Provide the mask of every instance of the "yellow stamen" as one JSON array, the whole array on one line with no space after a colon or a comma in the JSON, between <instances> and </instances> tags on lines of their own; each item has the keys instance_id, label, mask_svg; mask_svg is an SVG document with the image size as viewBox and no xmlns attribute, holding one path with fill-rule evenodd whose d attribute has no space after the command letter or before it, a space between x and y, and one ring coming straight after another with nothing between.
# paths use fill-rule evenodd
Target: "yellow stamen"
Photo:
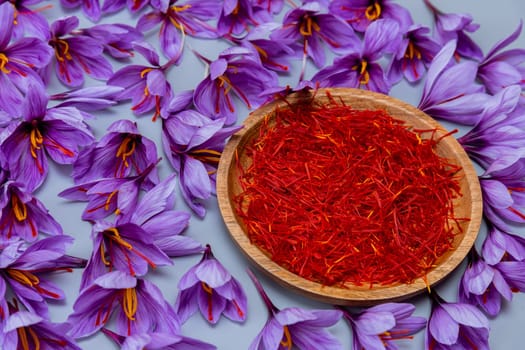
<instances>
[{"instance_id":1,"label":"yellow stamen","mask_svg":"<svg viewBox=\"0 0 525 350\"><path fill-rule=\"evenodd\" d=\"M128 164L127 158L131 156L134 152L136 148L136 145L135 138L131 137L132 136L127 136L122 142L117 150L116 155L117 158L121 158L124 163L125 167L129 167L129 162Z\"/></svg>"},{"instance_id":2,"label":"yellow stamen","mask_svg":"<svg viewBox=\"0 0 525 350\"><path fill-rule=\"evenodd\" d=\"M100 253L101 259L104 265L107 266L111 266L111 263L106 259L105 254L104 244L101 244L100 247Z\"/></svg>"},{"instance_id":3,"label":"yellow stamen","mask_svg":"<svg viewBox=\"0 0 525 350\"><path fill-rule=\"evenodd\" d=\"M55 39L55 44L56 42L55 49L55 55L58 61L62 62L66 60L64 59L70 60L73 58L69 52L70 48L68 43L66 40L60 39Z\"/></svg>"},{"instance_id":4,"label":"yellow stamen","mask_svg":"<svg viewBox=\"0 0 525 350\"><path fill-rule=\"evenodd\" d=\"M218 80L219 78L219 87L224 87L222 86L226 85L224 93L224 95L227 95L231 89L231 82L227 76L222 75L217 78Z\"/></svg>"},{"instance_id":5,"label":"yellow stamen","mask_svg":"<svg viewBox=\"0 0 525 350\"><path fill-rule=\"evenodd\" d=\"M143 78L144 78L145 75L149 72L153 70L153 68L146 68L142 70L140 74L140 77Z\"/></svg>"},{"instance_id":6,"label":"yellow stamen","mask_svg":"<svg viewBox=\"0 0 525 350\"><path fill-rule=\"evenodd\" d=\"M409 41L406 51L404 56L407 58L412 59L415 57L418 59L421 59L422 57L421 53L418 49L412 42L413 41Z\"/></svg>"},{"instance_id":7,"label":"yellow stamen","mask_svg":"<svg viewBox=\"0 0 525 350\"><path fill-rule=\"evenodd\" d=\"M122 305L123 310L126 315L128 319L134 321L138 305L138 300L135 288L126 288L124 292L123 300Z\"/></svg>"},{"instance_id":8,"label":"yellow stamen","mask_svg":"<svg viewBox=\"0 0 525 350\"><path fill-rule=\"evenodd\" d=\"M40 350L40 342L36 333L31 327L26 327L30 334L33 341L34 346L34 350Z\"/></svg>"},{"instance_id":9,"label":"yellow stamen","mask_svg":"<svg viewBox=\"0 0 525 350\"><path fill-rule=\"evenodd\" d=\"M40 150L44 139L40 131L37 127L33 127L30 133L30 152L33 158L37 158L36 150Z\"/></svg>"},{"instance_id":10,"label":"yellow stamen","mask_svg":"<svg viewBox=\"0 0 525 350\"><path fill-rule=\"evenodd\" d=\"M252 43L252 44L256 50L260 55L262 57L266 59L268 58L268 53L260 47Z\"/></svg>"},{"instance_id":11,"label":"yellow stamen","mask_svg":"<svg viewBox=\"0 0 525 350\"><path fill-rule=\"evenodd\" d=\"M368 84L370 77L369 73L367 70L368 62L365 60L361 60L360 64L354 65L351 70L359 70L360 76L360 84L364 85Z\"/></svg>"},{"instance_id":12,"label":"yellow stamen","mask_svg":"<svg viewBox=\"0 0 525 350\"><path fill-rule=\"evenodd\" d=\"M318 31L320 30L320 26L310 17L306 17L306 18L302 23L299 29L301 35L306 36L311 36L313 32L312 29L316 30L314 31Z\"/></svg>"},{"instance_id":13,"label":"yellow stamen","mask_svg":"<svg viewBox=\"0 0 525 350\"><path fill-rule=\"evenodd\" d=\"M170 17L170 22L178 29L182 32L184 32L184 28L177 20Z\"/></svg>"},{"instance_id":14,"label":"yellow stamen","mask_svg":"<svg viewBox=\"0 0 525 350\"><path fill-rule=\"evenodd\" d=\"M39 278L30 272L28 271L23 271L16 269L12 269L8 268L7 271L8 275L13 279L22 284L24 284L30 286L35 286L39 284Z\"/></svg>"},{"instance_id":15,"label":"yellow stamen","mask_svg":"<svg viewBox=\"0 0 525 350\"><path fill-rule=\"evenodd\" d=\"M221 156L221 152L215 150L207 149L202 149L198 150L195 150L191 151L188 155L189 155L193 158L201 161L205 163L218 163L220 159Z\"/></svg>"},{"instance_id":16,"label":"yellow stamen","mask_svg":"<svg viewBox=\"0 0 525 350\"><path fill-rule=\"evenodd\" d=\"M192 7L192 5L188 4L181 6L172 6L171 9L172 10L175 12L181 12L186 10Z\"/></svg>"},{"instance_id":17,"label":"yellow stamen","mask_svg":"<svg viewBox=\"0 0 525 350\"><path fill-rule=\"evenodd\" d=\"M16 219L20 222L23 221L27 218L27 208L25 204L20 199L17 195L13 194L12 193L11 200L11 206Z\"/></svg>"},{"instance_id":18,"label":"yellow stamen","mask_svg":"<svg viewBox=\"0 0 525 350\"><path fill-rule=\"evenodd\" d=\"M112 239L121 245L125 247L130 250L133 249L132 245L128 242L122 239L119 232L117 228L113 227L106 229L105 232L108 236L108 237Z\"/></svg>"},{"instance_id":19,"label":"yellow stamen","mask_svg":"<svg viewBox=\"0 0 525 350\"><path fill-rule=\"evenodd\" d=\"M291 348L292 350L292 341L290 332L287 326L284 326L283 329L284 333L283 338L283 340L281 340L280 344L290 350Z\"/></svg>"},{"instance_id":20,"label":"yellow stamen","mask_svg":"<svg viewBox=\"0 0 525 350\"><path fill-rule=\"evenodd\" d=\"M8 74L12 71L6 68L5 67L9 61L8 57L3 53L0 53L0 71L2 71L4 73Z\"/></svg>"},{"instance_id":21,"label":"yellow stamen","mask_svg":"<svg viewBox=\"0 0 525 350\"><path fill-rule=\"evenodd\" d=\"M23 350L29 350L29 344L25 327L19 327L21 328L17 328L18 338Z\"/></svg>"},{"instance_id":22,"label":"yellow stamen","mask_svg":"<svg viewBox=\"0 0 525 350\"><path fill-rule=\"evenodd\" d=\"M16 8L16 6L13 6L13 11L14 9L13 15L14 19L13 17L13 23L14 25L18 25L18 18L19 12Z\"/></svg>"},{"instance_id":23,"label":"yellow stamen","mask_svg":"<svg viewBox=\"0 0 525 350\"><path fill-rule=\"evenodd\" d=\"M104 208L107 212L109 209L109 207L112 199L118 192L118 190L115 190L109 194L105 202Z\"/></svg>"},{"instance_id":24,"label":"yellow stamen","mask_svg":"<svg viewBox=\"0 0 525 350\"><path fill-rule=\"evenodd\" d=\"M205 282L201 282L201 285L204 291L209 294L211 295L213 293L213 289L206 283Z\"/></svg>"},{"instance_id":25,"label":"yellow stamen","mask_svg":"<svg viewBox=\"0 0 525 350\"><path fill-rule=\"evenodd\" d=\"M373 21L380 17L382 11L381 6L377 1L374 1L374 3L366 8L365 13L366 18L371 21Z\"/></svg>"}]
</instances>

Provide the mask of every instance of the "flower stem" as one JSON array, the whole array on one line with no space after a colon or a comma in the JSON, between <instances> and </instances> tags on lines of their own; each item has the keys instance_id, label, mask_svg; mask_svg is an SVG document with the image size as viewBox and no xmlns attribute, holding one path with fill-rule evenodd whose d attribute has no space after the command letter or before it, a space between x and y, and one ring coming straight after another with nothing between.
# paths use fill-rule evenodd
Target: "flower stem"
<instances>
[{"instance_id":1,"label":"flower stem","mask_svg":"<svg viewBox=\"0 0 525 350\"><path fill-rule=\"evenodd\" d=\"M253 272L248 268L246 269L247 273L254 284L259 294L267 307L268 311L270 315L271 316L276 315L274 314L280 310L274 305L262 286L261 284Z\"/></svg>"}]
</instances>

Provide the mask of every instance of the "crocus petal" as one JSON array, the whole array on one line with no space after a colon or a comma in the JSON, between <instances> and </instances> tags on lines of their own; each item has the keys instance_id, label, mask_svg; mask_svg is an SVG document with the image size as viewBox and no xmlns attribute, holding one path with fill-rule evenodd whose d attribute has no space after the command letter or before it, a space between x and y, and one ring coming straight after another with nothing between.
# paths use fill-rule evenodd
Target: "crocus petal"
<instances>
[{"instance_id":1,"label":"crocus petal","mask_svg":"<svg viewBox=\"0 0 525 350\"><path fill-rule=\"evenodd\" d=\"M0 49L4 49L10 42L13 29L13 25L14 11L13 7L9 2L5 2L0 5Z\"/></svg>"},{"instance_id":2,"label":"crocus petal","mask_svg":"<svg viewBox=\"0 0 525 350\"><path fill-rule=\"evenodd\" d=\"M467 304L446 303L441 306L446 312L455 322L469 327L482 328L489 328L489 324L487 318L482 314L480 310L475 307L471 305Z\"/></svg>"},{"instance_id":3,"label":"crocus petal","mask_svg":"<svg viewBox=\"0 0 525 350\"><path fill-rule=\"evenodd\" d=\"M433 338L437 340L440 344L451 345L456 344L458 339L459 333L459 324L451 317L447 311L440 306L435 308L430 318L428 327L429 331Z\"/></svg>"},{"instance_id":4,"label":"crocus petal","mask_svg":"<svg viewBox=\"0 0 525 350\"><path fill-rule=\"evenodd\" d=\"M228 271L215 259L206 259L199 264L195 270L195 274L198 279L207 283L210 287L215 288L221 286L226 283L232 278Z\"/></svg>"}]
</instances>

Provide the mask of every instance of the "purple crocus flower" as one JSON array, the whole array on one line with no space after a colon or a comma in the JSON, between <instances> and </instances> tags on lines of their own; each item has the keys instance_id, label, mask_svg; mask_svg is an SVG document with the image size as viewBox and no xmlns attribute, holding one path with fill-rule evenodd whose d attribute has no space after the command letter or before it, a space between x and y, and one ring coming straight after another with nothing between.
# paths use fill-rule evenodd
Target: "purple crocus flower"
<instances>
[{"instance_id":1,"label":"purple crocus flower","mask_svg":"<svg viewBox=\"0 0 525 350\"><path fill-rule=\"evenodd\" d=\"M255 5L253 1L249 0L225 0L223 3L222 10L217 21L217 31L220 36L227 36L238 35L250 30L250 26L258 26L259 24L271 21L272 17L267 11Z\"/></svg>"},{"instance_id":2,"label":"purple crocus flower","mask_svg":"<svg viewBox=\"0 0 525 350\"><path fill-rule=\"evenodd\" d=\"M187 35L204 38L213 38L217 37L216 32L212 25L207 23L208 20L216 19L221 10L221 2L214 0L188 0L184 1L174 0L156 1L151 3L153 11L147 13L140 17L137 24L137 29L143 32L150 30L160 24L160 28L159 37L161 50L169 59L177 63L182 56L184 45L184 36Z\"/></svg>"},{"instance_id":3,"label":"purple crocus flower","mask_svg":"<svg viewBox=\"0 0 525 350\"><path fill-rule=\"evenodd\" d=\"M226 117L226 125L233 124L236 120L235 108L232 99L233 92L249 109L257 107L265 101L265 98L260 96L260 92L270 87L277 85L278 80L276 74L264 68L253 56L253 52L249 49L238 47L232 47L221 52L216 60L210 61L202 57L209 65L209 75L199 83L194 92L194 102L197 109L203 114L212 118Z\"/></svg>"},{"instance_id":4,"label":"purple crocus flower","mask_svg":"<svg viewBox=\"0 0 525 350\"><path fill-rule=\"evenodd\" d=\"M79 25L79 19L73 16L62 18L57 20L51 24L51 38L48 43L55 50L55 68L56 74L60 81L67 86L74 87L81 86L84 82L84 73L95 79L106 80L112 75L112 67L108 60L103 56L104 45L96 39L80 32L74 32ZM47 78L48 72L43 72ZM48 69L51 69L53 65L49 65Z\"/></svg>"},{"instance_id":5,"label":"purple crocus flower","mask_svg":"<svg viewBox=\"0 0 525 350\"><path fill-rule=\"evenodd\" d=\"M344 19L357 31L364 32L371 23L379 19L389 19L397 21L403 30L413 23L410 14L407 9L397 4L392 0L333 0L330 4L330 12Z\"/></svg>"},{"instance_id":6,"label":"purple crocus flower","mask_svg":"<svg viewBox=\"0 0 525 350\"><path fill-rule=\"evenodd\" d=\"M100 20L101 15L100 0L60 0L60 2L65 8L72 9L76 8L81 7L83 14L92 21L96 22Z\"/></svg>"},{"instance_id":7,"label":"purple crocus flower","mask_svg":"<svg viewBox=\"0 0 525 350\"><path fill-rule=\"evenodd\" d=\"M147 60L151 66L135 65L127 65L116 72L108 81L108 85L120 86L124 89L120 97L122 99L132 99L132 111L137 115L141 115L154 109L154 114L151 120L155 121L160 116L164 118L163 112L165 104L169 103L172 93L171 85L166 78L166 70L173 65L174 61L172 60L161 66L159 56L151 45L146 42L137 42L133 44L133 49Z\"/></svg>"},{"instance_id":8,"label":"purple crocus flower","mask_svg":"<svg viewBox=\"0 0 525 350\"><path fill-rule=\"evenodd\" d=\"M489 225L487 236L484 241L482 247L483 258L488 264L495 265L504 259L508 261L525 261L525 238L515 234L506 231L494 225Z\"/></svg>"},{"instance_id":9,"label":"purple crocus flower","mask_svg":"<svg viewBox=\"0 0 525 350\"><path fill-rule=\"evenodd\" d=\"M254 6L265 10L270 14L276 14L280 13L284 6L284 0L253 0L253 2Z\"/></svg>"},{"instance_id":10,"label":"purple crocus flower","mask_svg":"<svg viewBox=\"0 0 525 350\"><path fill-rule=\"evenodd\" d=\"M13 6L14 14L13 29L12 38L16 40L24 37L25 36L35 37L47 41L49 38L49 25L45 17L40 12L52 7L49 4L37 9L30 8L29 6L35 5L42 2L44 0L0 0L0 4L7 3L11 4Z\"/></svg>"},{"instance_id":11,"label":"purple crocus flower","mask_svg":"<svg viewBox=\"0 0 525 350\"><path fill-rule=\"evenodd\" d=\"M125 24L115 23L117 24L101 24L79 30L82 34L93 38L102 44L105 52L114 58L119 59L126 59L134 56L133 49L133 42L143 40L143 34L135 28Z\"/></svg>"},{"instance_id":12,"label":"purple crocus flower","mask_svg":"<svg viewBox=\"0 0 525 350\"><path fill-rule=\"evenodd\" d=\"M469 14L449 13L445 13L436 8L429 0L424 0L425 3L432 12L434 16L436 31L436 35L440 43L443 44L453 40L457 42L457 46L455 50L455 54L478 61L482 60L483 54L481 49L467 33L475 32L479 28L479 24L473 23L473 17Z\"/></svg>"},{"instance_id":13,"label":"purple crocus flower","mask_svg":"<svg viewBox=\"0 0 525 350\"><path fill-rule=\"evenodd\" d=\"M7 318L3 328L4 334L0 341L0 348L5 349L57 349L57 346L64 350L82 350L79 346L75 344L74 340L65 334L61 326L50 322L38 315L27 311L17 311L11 313Z\"/></svg>"},{"instance_id":14,"label":"purple crocus flower","mask_svg":"<svg viewBox=\"0 0 525 350\"><path fill-rule=\"evenodd\" d=\"M119 223L115 224L107 222L99 221L93 225L92 233L93 247L92 254L83 273L80 288L82 290L89 286L95 280L99 277L108 272L116 270L125 272L131 276L141 276L145 275L150 267L165 266L173 264L167 255L156 245L153 237L141 227L132 223Z\"/></svg>"},{"instance_id":15,"label":"purple crocus flower","mask_svg":"<svg viewBox=\"0 0 525 350\"><path fill-rule=\"evenodd\" d=\"M200 243L189 237L184 236L180 234L189 226L190 213L173 209L175 202L176 174L172 174L164 180L144 194L130 215L117 217L117 223L120 224L127 222L135 224L141 227L153 241L156 246L168 256L173 257L188 255L202 252L204 249Z\"/></svg>"},{"instance_id":16,"label":"purple crocus flower","mask_svg":"<svg viewBox=\"0 0 525 350\"><path fill-rule=\"evenodd\" d=\"M358 88L362 87L372 91L376 91L386 93L390 90L390 86L382 67L378 61L382 58L385 53L392 52L397 48L397 44L399 37L399 26L395 21L387 20L378 20L369 25L365 33L361 48L352 53L346 55L335 59L333 65L324 68L314 75L311 80L318 83L322 87L335 87L342 86Z\"/></svg>"},{"instance_id":17,"label":"purple crocus flower","mask_svg":"<svg viewBox=\"0 0 525 350\"><path fill-rule=\"evenodd\" d=\"M24 186L19 183L9 180L2 184L0 188L0 228L1 230L0 241L5 242L15 237L19 237L26 241L31 242L37 240L39 232L51 235L60 235L63 233L60 225L49 213L42 202L25 190Z\"/></svg>"},{"instance_id":18,"label":"purple crocus flower","mask_svg":"<svg viewBox=\"0 0 525 350\"><path fill-rule=\"evenodd\" d=\"M489 93L495 94L505 87L518 84L525 88L525 67L523 66L525 62L525 49L519 48L501 51L516 40L520 35L522 28L522 21L516 29L516 30L507 37L495 44L489 51L479 64L477 77L483 84Z\"/></svg>"},{"instance_id":19,"label":"purple crocus flower","mask_svg":"<svg viewBox=\"0 0 525 350\"><path fill-rule=\"evenodd\" d=\"M30 311L44 318L49 319L47 300L63 300L65 296L61 289L54 283L45 279L45 275L52 272L69 270L84 267L86 262L85 260L64 255L66 247L73 243L73 239L68 236L62 235L42 239L29 245L22 241L14 241L3 249L0 254L0 290L5 290L6 284L19 301ZM0 295L1 299L6 296Z\"/></svg>"},{"instance_id":20,"label":"purple crocus flower","mask_svg":"<svg viewBox=\"0 0 525 350\"><path fill-rule=\"evenodd\" d=\"M48 99L55 101L59 101L54 107L74 107L80 110L86 120L90 120L94 116L82 112L87 111L96 111L110 107L118 103L118 95L122 92L122 88L114 86L101 85L99 86L93 86L65 91L51 95Z\"/></svg>"},{"instance_id":21,"label":"purple crocus flower","mask_svg":"<svg viewBox=\"0 0 525 350\"><path fill-rule=\"evenodd\" d=\"M409 83L414 83L422 79L431 61L440 49L440 45L430 37L430 29L421 25L411 25L404 34L400 44L388 70L388 78L391 84L399 81L403 76Z\"/></svg>"},{"instance_id":22,"label":"purple crocus flower","mask_svg":"<svg viewBox=\"0 0 525 350\"><path fill-rule=\"evenodd\" d=\"M331 350L343 349L342 344L331 334L323 328L332 326L340 320L343 314L340 310L308 310L296 307L291 307L280 310L274 305L260 283L249 269L248 273L261 297L267 307L269 315L267 320L263 328L250 345L249 350L282 349L291 349L295 347L302 349L333 349Z\"/></svg>"},{"instance_id":23,"label":"purple crocus flower","mask_svg":"<svg viewBox=\"0 0 525 350\"><path fill-rule=\"evenodd\" d=\"M410 338L413 335L425 327L426 322L426 318L411 316L415 310L415 306L411 304L401 303L385 303L367 309L356 315L352 315L348 310L341 308L344 317L349 323L352 329L353 335L352 349L398 349L393 340Z\"/></svg>"},{"instance_id":24,"label":"purple crocus flower","mask_svg":"<svg viewBox=\"0 0 525 350\"><path fill-rule=\"evenodd\" d=\"M182 194L185 201L198 216L204 217L206 211L204 205L198 201L208 199L215 191L215 183L216 173L221 153L224 147L225 140L241 127L224 127L225 122L224 118L212 120L193 110L186 110L173 115L164 121L163 126L162 140L164 151L172 166L179 175Z\"/></svg>"},{"instance_id":25,"label":"purple crocus flower","mask_svg":"<svg viewBox=\"0 0 525 350\"><path fill-rule=\"evenodd\" d=\"M150 164L157 162L158 157L155 143L148 138L141 135L138 130L136 123L126 119L122 119L112 123L108 128L108 132L100 140L89 147L81 151L77 160L74 164L72 175L75 183L94 181L101 178L108 178L115 177L117 178L140 175ZM156 180L158 176L154 168L150 175L152 182Z\"/></svg>"},{"instance_id":26,"label":"purple crocus flower","mask_svg":"<svg viewBox=\"0 0 525 350\"><path fill-rule=\"evenodd\" d=\"M322 43L326 44L333 51L339 53L346 52L359 47L359 40L352 28L348 24L338 17L329 13L323 13L320 3L312 2L290 10L283 20L282 28L273 32L270 37L272 40L288 42L292 41L300 44L304 57L310 57L315 65L318 67L324 66L326 59Z\"/></svg>"},{"instance_id":27,"label":"purple crocus flower","mask_svg":"<svg viewBox=\"0 0 525 350\"><path fill-rule=\"evenodd\" d=\"M480 184L482 192L484 216L490 223L500 228L505 229L509 227L508 223L525 223L525 213L522 212L525 207L525 189L523 186L523 178L525 170L523 159L525 156L525 148L519 148L514 154L500 158L492 164L480 178Z\"/></svg>"},{"instance_id":28,"label":"purple crocus flower","mask_svg":"<svg viewBox=\"0 0 525 350\"><path fill-rule=\"evenodd\" d=\"M0 5L0 86L2 86L2 92L0 95L0 110L2 110L12 117L20 115L20 107L23 101L27 99L25 96L28 91L28 86L31 81L34 84L41 82L34 69L46 66L50 60L52 55L52 51L46 43L35 37L21 38L12 42L14 27L14 21L15 11L11 3L5 2Z\"/></svg>"},{"instance_id":29,"label":"purple crocus flower","mask_svg":"<svg viewBox=\"0 0 525 350\"><path fill-rule=\"evenodd\" d=\"M244 291L241 285L224 267L213 255L210 245L207 245L200 262L188 270L180 279L178 285L179 291L175 305L175 310L183 323L198 310L209 323L214 324L219 321L221 314L233 321L240 322L244 322L246 318L247 304L247 299Z\"/></svg>"},{"instance_id":30,"label":"purple crocus flower","mask_svg":"<svg viewBox=\"0 0 525 350\"><path fill-rule=\"evenodd\" d=\"M132 13L136 13L140 11L145 7L150 4L151 0L105 0L102 7L102 13L113 13L118 12L127 6L128 10Z\"/></svg>"},{"instance_id":31,"label":"purple crocus flower","mask_svg":"<svg viewBox=\"0 0 525 350\"><path fill-rule=\"evenodd\" d=\"M478 306L490 316L495 316L500 312L502 299L503 298L509 301L512 299L512 291L505 279L498 269L488 264L477 252L474 247L470 252L468 258L468 264L460 282L458 294L460 303L466 303Z\"/></svg>"},{"instance_id":32,"label":"purple crocus flower","mask_svg":"<svg viewBox=\"0 0 525 350\"><path fill-rule=\"evenodd\" d=\"M418 108L436 119L442 119L461 124L472 125L478 122L480 115L484 108L488 98L487 94L483 93L483 86L476 84L475 81L477 70L477 64L472 61L455 64L451 61L456 47L456 41L449 41L442 48L434 58L428 69L421 99L419 103Z\"/></svg>"},{"instance_id":33,"label":"purple crocus flower","mask_svg":"<svg viewBox=\"0 0 525 350\"><path fill-rule=\"evenodd\" d=\"M151 282L143 279L138 279L121 271L114 271L103 275L94 281L92 285L82 291L73 305L73 311L67 319L67 323L70 327L68 334L75 339L88 336L96 332L106 325L112 315L116 316L117 334L126 336L137 334L154 332L176 334L180 333L180 323L172 308L165 300L160 289Z\"/></svg>"},{"instance_id":34,"label":"purple crocus flower","mask_svg":"<svg viewBox=\"0 0 525 350\"><path fill-rule=\"evenodd\" d=\"M48 169L48 156L54 161L60 164L71 164L76 160L80 147L91 144L94 138L84 120L85 114L73 107L61 107L47 108L49 98L46 94L43 86L39 84L31 84L26 99L22 105L22 120L13 121L3 132L1 137L3 141L0 147L1 152L5 155L8 168L13 179L24 184L27 191L31 192L42 184L47 175Z\"/></svg>"},{"instance_id":35,"label":"purple crocus flower","mask_svg":"<svg viewBox=\"0 0 525 350\"><path fill-rule=\"evenodd\" d=\"M511 154L515 154L517 149L525 147L525 132L521 126L523 122L522 114L512 114L518 105L521 95L522 90L519 86L513 85L499 91L496 95L489 97L476 125L458 139L458 140L470 157L486 169L496 160Z\"/></svg>"},{"instance_id":36,"label":"purple crocus flower","mask_svg":"<svg viewBox=\"0 0 525 350\"><path fill-rule=\"evenodd\" d=\"M76 185L61 192L58 195L63 198L78 201L87 201L88 203L82 215L82 219L87 220L95 220L104 218L113 214L118 215L125 215L135 208L141 188L147 190L154 186L154 183L147 178L155 167L155 163L148 166L142 173L138 175L120 178L104 178Z\"/></svg>"},{"instance_id":37,"label":"purple crocus flower","mask_svg":"<svg viewBox=\"0 0 525 350\"><path fill-rule=\"evenodd\" d=\"M470 349L489 350L488 340L489 334L489 322L485 315L476 307L472 305L463 303L448 303L433 291L431 295L433 299L431 315L428 321L425 342L427 349L431 349L442 350L454 348L461 349Z\"/></svg>"},{"instance_id":38,"label":"purple crocus flower","mask_svg":"<svg viewBox=\"0 0 525 350\"><path fill-rule=\"evenodd\" d=\"M179 335L154 332L152 333L134 334L128 337L121 336L103 327L102 332L114 341L118 346L119 344L121 350L134 350L138 349L145 350L211 350L217 349L214 345L195 339Z\"/></svg>"},{"instance_id":39,"label":"purple crocus flower","mask_svg":"<svg viewBox=\"0 0 525 350\"><path fill-rule=\"evenodd\" d=\"M268 23L257 26L241 39L232 39L234 43L247 48L253 51L253 56L258 57L261 63L266 69L273 70L277 72L288 72L290 65L289 61L290 55L294 54L294 50L285 42L281 41L272 40L268 38L268 34L279 25L275 23Z\"/></svg>"}]
</instances>

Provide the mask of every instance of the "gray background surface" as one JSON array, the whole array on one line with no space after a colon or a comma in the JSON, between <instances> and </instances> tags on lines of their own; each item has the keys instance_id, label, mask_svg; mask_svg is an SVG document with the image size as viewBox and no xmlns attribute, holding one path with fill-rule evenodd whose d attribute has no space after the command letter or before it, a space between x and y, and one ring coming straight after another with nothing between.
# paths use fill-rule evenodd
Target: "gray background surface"
<instances>
[{"instance_id":1,"label":"gray background surface","mask_svg":"<svg viewBox=\"0 0 525 350\"><path fill-rule=\"evenodd\" d=\"M204 221L193 216L186 234L204 243L210 243L216 256L243 285L248 295L249 305L247 321L242 325L223 318L215 326L211 326L197 313L183 325L183 334L215 344L221 350L247 349L251 341L264 325L267 315L266 309L245 272L249 264L231 240L220 216L215 198L207 203L208 212ZM497 1L483 0L442 1L434 0L435 5L445 12L466 12L472 14L476 23L482 24L480 29L472 35L486 53L495 43L512 32L518 25L525 12L525 2L518 0L501 0ZM70 167L51 165L51 173L42 189L38 191L37 195L63 227L65 232L76 239L68 254L88 258L91 251L90 225L79 219L85 203L72 203L57 197L57 193L73 184L69 177ZM491 321L490 345L492 349L522 349L525 320L525 295L515 293L513 302L504 304L501 314ZM172 86L176 91L193 88L204 76L206 67L187 49L191 47L209 58L214 59L219 51L227 47L225 42L187 39L187 47L182 64L171 69L169 75ZM149 116L137 118L131 113L129 102L97 114L97 120L90 124L94 126L97 139L103 135L107 126L116 119L126 118L136 120L142 133L156 141L160 141L160 122L152 123ZM174 266L160 268L147 276L162 289L166 300L174 303L177 293L177 281L188 268L199 261L199 255L176 259ZM77 296L81 270L53 277L64 290L67 298L64 302L51 304L51 317L54 322L65 321ZM270 297L279 308L294 306L309 308L329 308L329 306L306 299L283 288L258 273ZM397 1L410 10L415 22L431 26L431 16L422 1ZM436 288L444 298L451 301L456 300L457 284L465 265L461 265L459 269ZM417 104L421 94L421 86L415 87L401 84L392 89L392 95L413 104ZM109 349L116 348L103 334L97 335L78 342L83 349ZM351 334L347 325L343 320L329 330L345 344L345 348L350 348ZM67 12L54 0L54 7L44 13L50 21L66 14L82 16L79 10ZM121 22L135 25L137 18L130 15L124 10L120 14L102 19L101 23ZM417 307L416 315L428 317L430 302L424 295L411 300ZM423 349L423 335L422 331L411 341L398 341L399 349ZM297 60L293 75L280 81L296 85L300 64ZM166 177L172 170L164 160L159 166L161 178ZM146 38L158 47L157 32L153 30ZM49 91L56 92L65 90L57 81L53 81ZM238 105L239 123L248 112L243 106ZM525 33L511 47L525 47ZM179 196L176 208L183 210L188 210ZM307 79L316 70L309 64L306 74ZM81 27L91 26L90 22L82 18ZM479 238L485 237L483 228ZM157 150L162 154L160 142ZM96 83L88 79L88 84ZM135 62L141 62L138 56ZM115 63L115 71L119 66Z\"/></svg>"}]
</instances>

